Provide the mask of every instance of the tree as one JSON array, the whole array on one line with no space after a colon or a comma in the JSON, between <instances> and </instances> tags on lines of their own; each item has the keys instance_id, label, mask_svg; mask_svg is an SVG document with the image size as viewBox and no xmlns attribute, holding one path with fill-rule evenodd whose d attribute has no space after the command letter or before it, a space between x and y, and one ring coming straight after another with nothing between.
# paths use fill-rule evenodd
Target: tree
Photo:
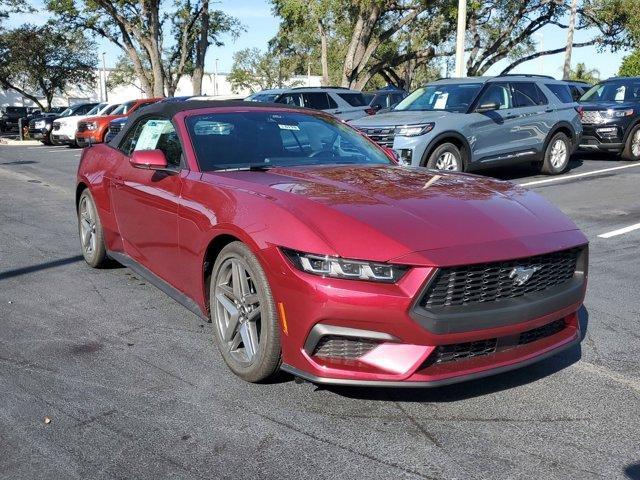
<instances>
[{"instance_id":1,"label":"tree","mask_svg":"<svg viewBox=\"0 0 640 480\"><path fill-rule=\"evenodd\" d=\"M587 83L594 84L598 82L600 78L600 72L596 69L588 69L584 63L578 63L575 69L570 69L567 78L569 80L575 80L587 82Z\"/></svg>"},{"instance_id":2,"label":"tree","mask_svg":"<svg viewBox=\"0 0 640 480\"><path fill-rule=\"evenodd\" d=\"M245 89L255 92L261 90L275 88L282 88L286 84L289 86L296 86L288 83L292 73L290 70L285 70L279 56L271 52L262 53L258 48L248 48L236 52L233 56L233 65L230 73L227 78L231 85L234 92Z\"/></svg>"},{"instance_id":3,"label":"tree","mask_svg":"<svg viewBox=\"0 0 640 480\"><path fill-rule=\"evenodd\" d=\"M48 9L56 14L60 24L77 31L88 31L97 36L107 39L120 48L129 59L146 95L160 97L173 94L182 75L203 70L206 49L212 42L220 44L218 36L236 26L238 22L219 11L209 12L209 0L175 0L171 3L167 0L47 0Z\"/></svg>"},{"instance_id":4,"label":"tree","mask_svg":"<svg viewBox=\"0 0 640 480\"><path fill-rule=\"evenodd\" d=\"M142 94L145 91L140 87L136 81L137 77L131 60L126 56L119 56L113 69L109 74L106 81L107 88L111 90L121 86L132 86L138 89ZM149 65L144 65L145 70L149 70Z\"/></svg>"},{"instance_id":5,"label":"tree","mask_svg":"<svg viewBox=\"0 0 640 480\"><path fill-rule=\"evenodd\" d=\"M51 23L41 26L26 25L0 33L0 85L6 89L11 89L34 102L43 110L50 110L54 94L64 94L70 85L90 85L96 81L95 74L97 60L94 44L80 33L61 30ZM45 104L40 100L44 96Z\"/></svg>"},{"instance_id":6,"label":"tree","mask_svg":"<svg viewBox=\"0 0 640 480\"><path fill-rule=\"evenodd\" d=\"M618 73L619 76L624 76L628 77L635 76L640 76L640 50L637 49L629 55L624 57Z\"/></svg>"}]
</instances>

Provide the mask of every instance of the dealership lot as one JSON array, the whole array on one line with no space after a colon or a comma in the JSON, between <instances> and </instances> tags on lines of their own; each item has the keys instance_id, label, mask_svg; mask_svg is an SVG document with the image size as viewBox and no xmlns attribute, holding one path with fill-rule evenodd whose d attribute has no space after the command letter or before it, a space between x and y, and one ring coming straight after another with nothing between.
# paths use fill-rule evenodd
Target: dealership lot
<instances>
[{"instance_id":1,"label":"dealership lot","mask_svg":"<svg viewBox=\"0 0 640 480\"><path fill-rule=\"evenodd\" d=\"M320 388L284 377L275 385L250 385L230 374L213 346L211 327L124 268L96 271L86 267L80 254L73 208L75 173L81 150L42 146L0 148L0 447L0 475L10 478L155 478L161 475L182 478L298 478L310 471L318 478L640 478L640 359L640 303L638 299L640 263L637 253L640 230L631 228L640 223L640 163L621 162L601 156L577 156L568 172L556 178L537 175L528 166L485 172L529 187L555 203L581 227L591 242L590 284L581 320L586 335L580 347L516 372L440 389L416 390Z\"/></svg>"}]
</instances>

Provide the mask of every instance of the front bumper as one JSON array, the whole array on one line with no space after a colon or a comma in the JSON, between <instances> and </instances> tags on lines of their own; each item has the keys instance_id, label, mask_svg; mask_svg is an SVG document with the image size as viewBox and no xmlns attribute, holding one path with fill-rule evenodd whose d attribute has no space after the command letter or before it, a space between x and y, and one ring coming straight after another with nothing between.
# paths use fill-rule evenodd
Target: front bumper
<instances>
[{"instance_id":1,"label":"front bumper","mask_svg":"<svg viewBox=\"0 0 640 480\"><path fill-rule=\"evenodd\" d=\"M57 131L53 131L50 136L51 140L57 143L68 144L73 144L75 140L76 139L68 134L61 133Z\"/></svg>"},{"instance_id":2,"label":"front bumper","mask_svg":"<svg viewBox=\"0 0 640 480\"><path fill-rule=\"evenodd\" d=\"M586 286L586 274L579 295L560 307L554 305L553 310L528 316L521 313L494 326L478 313L480 327L452 333L434 333L413 317L415 301L437 269L429 267L414 267L395 285L324 278L297 271L274 247L263 251L265 265L278 265L277 271L268 272L282 327L283 370L312 382L348 385L403 386L437 386L495 374L524 366L552 355L580 341L580 330L577 312L582 303ZM360 338L364 346L355 359L328 355L320 338ZM470 355L454 361L442 360L442 350L452 349L471 349ZM532 332L543 331L552 325L562 326L533 341L524 343L521 339L530 337ZM494 349L478 353L478 345L491 341ZM336 351L336 347L328 347L328 351ZM353 347L338 345L337 349ZM362 348L358 342L354 348Z\"/></svg>"},{"instance_id":3,"label":"front bumper","mask_svg":"<svg viewBox=\"0 0 640 480\"><path fill-rule=\"evenodd\" d=\"M625 132L623 126L613 123L591 125L590 124L584 125L582 138L579 143L579 150L586 151L603 151L617 153L621 152L624 148L624 138Z\"/></svg>"}]
</instances>

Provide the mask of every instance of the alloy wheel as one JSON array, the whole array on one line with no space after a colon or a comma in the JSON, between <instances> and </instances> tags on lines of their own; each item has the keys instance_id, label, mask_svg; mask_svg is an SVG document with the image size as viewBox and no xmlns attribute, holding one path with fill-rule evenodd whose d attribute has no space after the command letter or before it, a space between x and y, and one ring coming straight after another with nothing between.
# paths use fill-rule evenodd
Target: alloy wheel
<instances>
[{"instance_id":1,"label":"alloy wheel","mask_svg":"<svg viewBox=\"0 0 640 480\"><path fill-rule=\"evenodd\" d=\"M640 129L634 133L632 140L631 146L631 150L632 154L635 157L640 157Z\"/></svg>"},{"instance_id":2,"label":"alloy wheel","mask_svg":"<svg viewBox=\"0 0 640 480\"><path fill-rule=\"evenodd\" d=\"M218 329L222 343L230 355L241 364L250 364L255 358L260 347L261 321L261 311L260 292L255 281L257 277L248 264L238 257L233 257L226 260L221 266L215 284L216 320Z\"/></svg>"},{"instance_id":3,"label":"alloy wheel","mask_svg":"<svg viewBox=\"0 0 640 480\"><path fill-rule=\"evenodd\" d=\"M435 166L437 170L441 170L458 171L458 161L454 154L450 152L444 152L437 158Z\"/></svg>"},{"instance_id":4,"label":"alloy wheel","mask_svg":"<svg viewBox=\"0 0 640 480\"><path fill-rule=\"evenodd\" d=\"M96 234L96 218L95 209L93 204L88 196L85 196L81 199L79 208L81 241L82 247L85 254L91 258L96 250L97 235Z\"/></svg>"},{"instance_id":5,"label":"alloy wheel","mask_svg":"<svg viewBox=\"0 0 640 480\"><path fill-rule=\"evenodd\" d=\"M558 169L563 167L566 161L567 155L567 147L564 141L560 139L557 139L552 146L550 157L550 161L554 168Z\"/></svg>"}]
</instances>

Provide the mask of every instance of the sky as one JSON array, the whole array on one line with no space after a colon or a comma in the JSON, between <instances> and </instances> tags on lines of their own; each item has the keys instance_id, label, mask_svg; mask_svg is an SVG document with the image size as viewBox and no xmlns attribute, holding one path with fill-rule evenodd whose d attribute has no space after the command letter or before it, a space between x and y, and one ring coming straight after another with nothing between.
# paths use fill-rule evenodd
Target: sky
<instances>
[{"instance_id":1,"label":"sky","mask_svg":"<svg viewBox=\"0 0 640 480\"><path fill-rule=\"evenodd\" d=\"M216 57L218 60L218 72L223 73L231 70L233 53L245 48L256 47L265 51L268 42L278 31L279 20L272 15L269 0L219 0L214 7L238 18L247 30L236 40L226 39L225 46L221 47L211 46L207 55L205 68L207 72L213 72ZM579 62L585 63L589 69L596 68L603 79L616 75L622 59L629 52L598 52L595 47L574 48L572 58L572 67ZM564 59L563 53L551 56L545 56L522 64L514 70L514 73L540 73L558 78L561 78ZM552 26L546 26L535 39L538 43L538 50L556 48L566 44L566 31ZM12 27L26 22L40 24L47 21L50 14L43 9L41 0L31 0L30 3L40 10L35 14L12 16L7 23ZM120 50L105 40L98 39L99 52L105 52L105 56L107 67L112 67L120 54ZM491 75L498 74L509 62L501 61L490 69L486 74ZM583 41L589 38L588 32L577 31L573 41Z\"/></svg>"}]
</instances>

